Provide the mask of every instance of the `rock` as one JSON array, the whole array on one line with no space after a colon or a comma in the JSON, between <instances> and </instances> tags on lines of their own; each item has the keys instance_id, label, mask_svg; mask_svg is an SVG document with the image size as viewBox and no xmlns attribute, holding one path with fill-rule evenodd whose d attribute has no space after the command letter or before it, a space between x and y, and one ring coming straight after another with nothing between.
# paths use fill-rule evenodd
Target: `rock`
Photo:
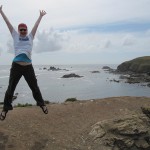
<instances>
[{"instance_id":1,"label":"rock","mask_svg":"<svg viewBox=\"0 0 150 150\"><path fill-rule=\"evenodd\" d=\"M150 87L150 83L148 83L147 86Z\"/></svg>"},{"instance_id":2,"label":"rock","mask_svg":"<svg viewBox=\"0 0 150 150\"><path fill-rule=\"evenodd\" d=\"M61 70L68 71L70 70L64 69L56 68L52 66L47 70L50 71L48 70L55 71L60 71Z\"/></svg>"},{"instance_id":3,"label":"rock","mask_svg":"<svg viewBox=\"0 0 150 150\"><path fill-rule=\"evenodd\" d=\"M101 121L92 126L92 129L90 133L89 132L89 136L91 139L96 144L94 145L99 145L99 147L104 147L105 145L105 150L149 150L150 148L150 132L149 118L143 114L128 114L128 115L120 119L108 120Z\"/></svg>"},{"instance_id":4,"label":"rock","mask_svg":"<svg viewBox=\"0 0 150 150\"><path fill-rule=\"evenodd\" d=\"M115 82L119 83L121 81L114 79L109 81L111 82Z\"/></svg>"},{"instance_id":5,"label":"rock","mask_svg":"<svg viewBox=\"0 0 150 150\"><path fill-rule=\"evenodd\" d=\"M15 93L15 96L19 95L19 93Z\"/></svg>"},{"instance_id":6,"label":"rock","mask_svg":"<svg viewBox=\"0 0 150 150\"><path fill-rule=\"evenodd\" d=\"M141 109L144 114L150 118L150 105L145 105L147 106L142 106Z\"/></svg>"},{"instance_id":7,"label":"rock","mask_svg":"<svg viewBox=\"0 0 150 150\"><path fill-rule=\"evenodd\" d=\"M51 67L49 68L44 67L43 70L54 71L60 71L61 70L68 71L70 70L57 68L53 66L49 66ZM39 70L42 70L40 67Z\"/></svg>"},{"instance_id":8,"label":"rock","mask_svg":"<svg viewBox=\"0 0 150 150\"><path fill-rule=\"evenodd\" d=\"M91 71L91 73L100 73L100 71Z\"/></svg>"},{"instance_id":9,"label":"rock","mask_svg":"<svg viewBox=\"0 0 150 150\"><path fill-rule=\"evenodd\" d=\"M112 69L108 66L103 66L102 69L109 69L107 70Z\"/></svg>"},{"instance_id":10,"label":"rock","mask_svg":"<svg viewBox=\"0 0 150 150\"><path fill-rule=\"evenodd\" d=\"M62 70L60 68L56 68L52 66L47 70L57 71Z\"/></svg>"},{"instance_id":11,"label":"rock","mask_svg":"<svg viewBox=\"0 0 150 150\"><path fill-rule=\"evenodd\" d=\"M12 100L15 101L13 100L17 99L17 96L13 96Z\"/></svg>"},{"instance_id":12,"label":"rock","mask_svg":"<svg viewBox=\"0 0 150 150\"><path fill-rule=\"evenodd\" d=\"M127 74L124 75L120 75L120 77L118 78L123 79L127 79L131 76Z\"/></svg>"},{"instance_id":13,"label":"rock","mask_svg":"<svg viewBox=\"0 0 150 150\"><path fill-rule=\"evenodd\" d=\"M94 139L101 138L107 133L105 131L100 124L96 124L98 125L94 125L92 130L89 134L92 136L94 136Z\"/></svg>"},{"instance_id":14,"label":"rock","mask_svg":"<svg viewBox=\"0 0 150 150\"><path fill-rule=\"evenodd\" d=\"M146 57L142 57L136 58L132 60L124 62L117 67L117 71L120 72L127 72L142 73L148 73L149 75L150 65L150 56L144 56Z\"/></svg>"},{"instance_id":15,"label":"rock","mask_svg":"<svg viewBox=\"0 0 150 150\"><path fill-rule=\"evenodd\" d=\"M133 84L137 83L141 83L140 82L139 78L134 78L130 77L130 79L129 77L125 83Z\"/></svg>"},{"instance_id":16,"label":"rock","mask_svg":"<svg viewBox=\"0 0 150 150\"><path fill-rule=\"evenodd\" d=\"M80 78L84 76L80 76L73 73L69 74L67 74L61 77L64 78L73 78L71 77Z\"/></svg>"},{"instance_id":17,"label":"rock","mask_svg":"<svg viewBox=\"0 0 150 150\"><path fill-rule=\"evenodd\" d=\"M17 100L17 97L19 93L15 93L15 94L12 99L13 102L16 98Z\"/></svg>"},{"instance_id":18,"label":"rock","mask_svg":"<svg viewBox=\"0 0 150 150\"><path fill-rule=\"evenodd\" d=\"M146 57L142 57L136 58L132 60L124 62L118 66L116 70L114 69L109 68L111 67L105 66L102 68L105 69L110 73L116 74L120 74L120 79L125 79L125 81L123 81L123 82L131 84L140 83L148 83L147 86L150 87L149 82L150 84L150 56L144 56ZM114 80L109 80L112 81Z\"/></svg>"},{"instance_id":19,"label":"rock","mask_svg":"<svg viewBox=\"0 0 150 150\"><path fill-rule=\"evenodd\" d=\"M109 72L110 73L116 73L116 69L113 69L107 66L103 66L102 70L103 68L104 70Z\"/></svg>"}]
</instances>

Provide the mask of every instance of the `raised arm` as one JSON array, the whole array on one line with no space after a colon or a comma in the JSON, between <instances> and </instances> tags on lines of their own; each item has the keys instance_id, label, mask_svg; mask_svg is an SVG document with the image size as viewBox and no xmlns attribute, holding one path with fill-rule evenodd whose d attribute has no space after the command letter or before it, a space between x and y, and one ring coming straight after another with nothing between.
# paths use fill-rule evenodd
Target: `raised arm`
<instances>
[{"instance_id":1,"label":"raised arm","mask_svg":"<svg viewBox=\"0 0 150 150\"><path fill-rule=\"evenodd\" d=\"M13 27L4 13L2 9L2 4L0 7L0 13L2 16L7 25L10 32L12 33L13 29Z\"/></svg>"},{"instance_id":2,"label":"raised arm","mask_svg":"<svg viewBox=\"0 0 150 150\"><path fill-rule=\"evenodd\" d=\"M35 35L40 22L43 16L47 14L46 13L44 10L41 10L40 13L40 15L33 28L31 32L34 38Z\"/></svg>"}]
</instances>

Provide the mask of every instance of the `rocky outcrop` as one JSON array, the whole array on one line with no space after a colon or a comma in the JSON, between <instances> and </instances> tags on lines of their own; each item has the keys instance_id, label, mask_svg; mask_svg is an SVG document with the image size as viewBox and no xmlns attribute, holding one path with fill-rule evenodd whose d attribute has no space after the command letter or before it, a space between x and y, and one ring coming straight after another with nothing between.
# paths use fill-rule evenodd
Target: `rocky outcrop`
<instances>
[{"instance_id":1,"label":"rocky outcrop","mask_svg":"<svg viewBox=\"0 0 150 150\"><path fill-rule=\"evenodd\" d=\"M77 75L74 73L70 73L72 74L67 74L62 76L62 78L80 78L84 76L81 76Z\"/></svg>"},{"instance_id":2,"label":"rocky outcrop","mask_svg":"<svg viewBox=\"0 0 150 150\"><path fill-rule=\"evenodd\" d=\"M68 71L70 70L57 68L53 66L49 66L51 67L47 70L50 71L48 70L55 71L60 71L61 70Z\"/></svg>"},{"instance_id":3,"label":"rocky outcrop","mask_svg":"<svg viewBox=\"0 0 150 150\"><path fill-rule=\"evenodd\" d=\"M124 62L117 67L117 71L120 72L128 72L141 73L145 73L149 74L150 70L150 56L144 56L146 57L142 57L136 58L132 60Z\"/></svg>"},{"instance_id":4,"label":"rocky outcrop","mask_svg":"<svg viewBox=\"0 0 150 150\"><path fill-rule=\"evenodd\" d=\"M136 74L138 73L134 74L133 73L131 74L125 75L127 74L123 75L119 75L121 76L119 78L124 80L125 79L126 80L125 83L133 84L136 83L145 83L146 85L146 82L148 87L150 83L150 76L146 74L141 74L143 73L139 74Z\"/></svg>"},{"instance_id":5,"label":"rocky outcrop","mask_svg":"<svg viewBox=\"0 0 150 150\"><path fill-rule=\"evenodd\" d=\"M100 71L91 71L91 73L100 73Z\"/></svg>"},{"instance_id":6,"label":"rocky outcrop","mask_svg":"<svg viewBox=\"0 0 150 150\"><path fill-rule=\"evenodd\" d=\"M116 69L113 69L108 66L104 66L101 68L105 71L108 71L110 73L116 73Z\"/></svg>"},{"instance_id":7,"label":"rocky outcrop","mask_svg":"<svg viewBox=\"0 0 150 150\"><path fill-rule=\"evenodd\" d=\"M47 70L57 71L62 70L60 68L56 68L53 66L49 66L51 67Z\"/></svg>"},{"instance_id":8,"label":"rocky outcrop","mask_svg":"<svg viewBox=\"0 0 150 150\"><path fill-rule=\"evenodd\" d=\"M108 66L103 66L102 69L112 69Z\"/></svg>"},{"instance_id":9,"label":"rocky outcrop","mask_svg":"<svg viewBox=\"0 0 150 150\"><path fill-rule=\"evenodd\" d=\"M90 133L89 134L90 138L94 141L93 148L95 150L99 147L103 147L104 150L150 150L150 120L146 115L142 114L130 114L120 119L112 120L107 120L101 121L92 126L92 129Z\"/></svg>"},{"instance_id":10,"label":"rocky outcrop","mask_svg":"<svg viewBox=\"0 0 150 150\"><path fill-rule=\"evenodd\" d=\"M109 71L109 73L120 74L120 77L119 77L123 82L131 84L141 84L141 86L145 86L150 87L150 56L144 56L146 57L142 57L136 58L132 60L124 62L118 66L116 70L110 68L106 66L102 68L107 68L107 71ZM114 80L109 80L112 81L116 81Z\"/></svg>"},{"instance_id":11,"label":"rocky outcrop","mask_svg":"<svg viewBox=\"0 0 150 150\"><path fill-rule=\"evenodd\" d=\"M44 67L43 70L54 71L60 71L61 70L68 71L70 70L57 68L53 66L51 66L48 68ZM42 68L39 68L39 70L42 70Z\"/></svg>"}]
</instances>

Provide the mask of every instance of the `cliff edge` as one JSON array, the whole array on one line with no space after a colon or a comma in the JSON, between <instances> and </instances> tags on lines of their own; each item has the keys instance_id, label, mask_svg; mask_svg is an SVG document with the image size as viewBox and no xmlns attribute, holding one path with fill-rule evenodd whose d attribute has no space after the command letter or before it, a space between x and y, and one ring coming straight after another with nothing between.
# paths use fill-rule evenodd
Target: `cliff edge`
<instances>
[{"instance_id":1,"label":"cliff edge","mask_svg":"<svg viewBox=\"0 0 150 150\"><path fill-rule=\"evenodd\" d=\"M130 97L126 96L124 97L113 97L102 99L96 99L71 102L67 102L59 104L51 104L47 105L49 111L49 115L45 115L40 108L36 106L24 107L18 107L13 110L8 112L6 120L0 122L0 150L68 150L150 150L150 126L149 111L150 97ZM145 108L146 105L149 108Z\"/></svg>"}]
</instances>

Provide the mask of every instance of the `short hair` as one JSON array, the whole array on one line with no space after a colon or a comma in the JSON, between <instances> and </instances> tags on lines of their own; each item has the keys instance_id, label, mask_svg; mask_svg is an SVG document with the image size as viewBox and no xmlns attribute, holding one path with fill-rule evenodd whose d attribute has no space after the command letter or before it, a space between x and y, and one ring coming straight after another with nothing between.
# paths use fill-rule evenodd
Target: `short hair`
<instances>
[{"instance_id":1,"label":"short hair","mask_svg":"<svg viewBox=\"0 0 150 150\"><path fill-rule=\"evenodd\" d=\"M27 29L27 25L23 23L21 23L18 25L18 29L22 27Z\"/></svg>"}]
</instances>

